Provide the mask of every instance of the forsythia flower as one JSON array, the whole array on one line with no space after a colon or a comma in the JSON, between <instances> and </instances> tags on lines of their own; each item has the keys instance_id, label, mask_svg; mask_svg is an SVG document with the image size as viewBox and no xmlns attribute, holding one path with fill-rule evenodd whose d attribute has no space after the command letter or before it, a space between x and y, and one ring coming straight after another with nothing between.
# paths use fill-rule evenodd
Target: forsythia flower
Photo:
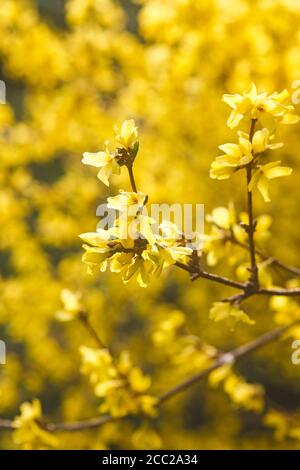
<instances>
[{"instance_id":1,"label":"forsythia flower","mask_svg":"<svg viewBox=\"0 0 300 470\"><path fill-rule=\"evenodd\" d=\"M107 207L110 208L115 209L119 211L128 211L130 215L135 215L138 211L142 210L145 203L147 197L145 194L138 192L139 193L131 192L127 192L120 190L120 194L116 196L110 197L106 200L108 201Z\"/></svg>"},{"instance_id":2,"label":"forsythia flower","mask_svg":"<svg viewBox=\"0 0 300 470\"><path fill-rule=\"evenodd\" d=\"M88 244L82 245L86 252L83 256L83 261L88 265L90 273L98 270L105 271L109 262L111 272L120 272L125 283L135 277L141 286L145 287L149 284L151 275L159 275L164 268L179 261L185 262L187 257L192 254L192 249L182 245L182 236L174 228L174 224L160 224L162 235L154 233L151 226L156 222L149 217L140 213L145 201L146 196L140 193L123 192L115 197L109 198L109 205L121 212L120 218L116 219L113 226L106 230L99 229L94 233L84 233L79 236ZM128 216L126 209L130 209L138 213L134 216Z\"/></svg>"},{"instance_id":3,"label":"forsythia flower","mask_svg":"<svg viewBox=\"0 0 300 470\"><path fill-rule=\"evenodd\" d=\"M215 302L210 310L210 319L211 319L217 322L230 318L234 318L235 322L241 321L250 325L255 324L255 321L251 320L247 314L237 307L233 305L229 302Z\"/></svg>"},{"instance_id":4,"label":"forsythia flower","mask_svg":"<svg viewBox=\"0 0 300 470\"><path fill-rule=\"evenodd\" d=\"M277 410L271 409L264 415L263 421L265 425L274 429L274 436L277 441L281 441L287 438L294 439L300 441L300 428L298 422L298 416L293 415L292 418L289 414L285 414Z\"/></svg>"},{"instance_id":5,"label":"forsythia flower","mask_svg":"<svg viewBox=\"0 0 300 470\"><path fill-rule=\"evenodd\" d=\"M120 128L117 126L115 126L115 138L118 143L127 150L131 150L138 142L138 130L135 124L134 120L130 119L132 120L127 120L122 124Z\"/></svg>"},{"instance_id":6,"label":"forsythia flower","mask_svg":"<svg viewBox=\"0 0 300 470\"><path fill-rule=\"evenodd\" d=\"M40 422L42 415L41 405L39 400L34 399L32 403L26 402L22 404L20 408L21 412L13 421L13 425L16 429L14 432L14 441L24 449L27 450L39 450L57 446L57 439L51 434L42 428Z\"/></svg>"},{"instance_id":7,"label":"forsythia flower","mask_svg":"<svg viewBox=\"0 0 300 470\"><path fill-rule=\"evenodd\" d=\"M277 324L282 325L286 325L300 319L300 307L297 301L292 299L288 297L275 296L270 299L270 306L271 310L275 313L274 319ZM287 335L296 339L299 339L300 335L300 325L296 323L296 325L289 329L286 335Z\"/></svg>"},{"instance_id":8,"label":"forsythia flower","mask_svg":"<svg viewBox=\"0 0 300 470\"><path fill-rule=\"evenodd\" d=\"M291 124L299 122L299 117L294 112L294 106L285 104L290 94L285 90L280 93L274 93L270 95L263 93L258 94L257 91L256 86L252 83L246 91L241 94L243 95L235 94L231 95L226 93L223 97L223 101L227 103L233 110L230 115L227 124L230 128L236 128L243 118L250 119L256 119L265 127L273 129L276 122L280 122L286 124Z\"/></svg>"},{"instance_id":9,"label":"forsythia flower","mask_svg":"<svg viewBox=\"0 0 300 470\"><path fill-rule=\"evenodd\" d=\"M229 395L230 399L237 405L251 411L259 413L263 410L264 406L264 389L262 385L258 384L250 384L245 382L242 377L235 374L231 374L225 381L224 385L224 389L225 393Z\"/></svg>"},{"instance_id":10,"label":"forsythia flower","mask_svg":"<svg viewBox=\"0 0 300 470\"><path fill-rule=\"evenodd\" d=\"M64 309L56 313L56 318L61 321L69 321L77 317L78 315L83 309L82 305L80 301L81 297L81 292L73 292L68 289L63 289L60 296L62 302L64 306Z\"/></svg>"},{"instance_id":11,"label":"forsythia flower","mask_svg":"<svg viewBox=\"0 0 300 470\"><path fill-rule=\"evenodd\" d=\"M238 168L247 165L253 158L252 150L252 146L248 139L240 136L238 144L229 143L219 146L220 150L224 151L225 155L217 157L215 161L211 164L210 177L214 179L220 179L220 180L229 178Z\"/></svg>"},{"instance_id":12,"label":"forsythia flower","mask_svg":"<svg viewBox=\"0 0 300 470\"><path fill-rule=\"evenodd\" d=\"M268 189L269 185L268 180L271 179L284 176L288 176L292 173L292 169L288 167L279 166L280 160L275 162L271 162L258 168L253 175L250 182L248 186L249 191L253 191L254 188L257 187L263 197L265 202L270 202L269 191Z\"/></svg>"},{"instance_id":13,"label":"forsythia flower","mask_svg":"<svg viewBox=\"0 0 300 470\"><path fill-rule=\"evenodd\" d=\"M229 364L224 364L212 372L209 377L209 382L212 387L216 387L223 382L224 392L228 395L232 402L238 406L251 411L259 413L263 410L264 404L264 390L262 386L258 384L250 384L246 382L243 377L232 372L232 366Z\"/></svg>"},{"instance_id":14,"label":"forsythia flower","mask_svg":"<svg viewBox=\"0 0 300 470\"><path fill-rule=\"evenodd\" d=\"M111 226L105 230L100 228L95 232L86 233L79 235L87 244L83 245L85 252L82 260L87 263L89 272L93 272L96 270L105 271L109 263L111 272L120 272L124 282L128 282L134 276L142 287L146 287L150 281L151 275L160 275L163 269L168 266L174 264L178 261L185 262L188 256L192 254L193 250L185 245L184 238L175 225L165 221L158 227L161 233L155 233L153 229L156 221L144 214L147 196L140 192L132 192L120 191L117 196L109 197L107 207L116 210L120 213ZM138 137L137 128L133 120L127 120L122 124L121 128L115 127L116 140L122 147L117 149L115 155L111 155L107 144L105 153L101 152L97 154L84 154L83 163L102 167L98 175L107 185L115 163L120 167L124 165L131 168L138 149Z\"/></svg>"},{"instance_id":15,"label":"forsythia flower","mask_svg":"<svg viewBox=\"0 0 300 470\"><path fill-rule=\"evenodd\" d=\"M120 174L120 167L117 162L115 155L110 152L108 140L105 144L105 152L101 152L93 153L85 152L83 155L82 163L93 166L101 168L97 176L105 185L109 186L109 179L112 174Z\"/></svg>"},{"instance_id":16,"label":"forsythia flower","mask_svg":"<svg viewBox=\"0 0 300 470\"><path fill-rule=\"evenodd\" d=\"M264 129L256 131L251 142L249 140L249 135L243 132L239 132L238 144L230 143L224 144L218 147L225 153L225 155L217 157L211 166L210 175L211 178L220 180L227 179L237 170L246 166L254 159L254 156L263 152L268 149L275 149L281 147L282 143L272 144L268 143L273 138L268 129L264 128Z\"/></svg>"},{"instance_id":17,"label":"forsythia flower","mask_svg":"<svg viewBox=\"0 0 300 470\"><path fill-rule=\"evenodd\" d=\"M263 421L265 425L269 427L274 428L274 435L276 440L280 441L284 439L288 433L290 426L290 424L287 419L285 415L276 410L269 410L264 417Z\"/></svg>"},{"instance_id":18,"label":"forsythia flower","mask_svg":"<svg viewBox=\"0 0 300 470\"><path fill-rule=\"evenodd\" d=\"M157 399L146 393L151 384L150 378L144 375L140 369L132 365L128 352L123 352L118 360L114 360L107 349L94 349L83 346L80 349L82 360L82 366L81 370L83 374L88 375L93 386L95 395L102 398L103 402L100 407L100 411L104 413L108 412L114 417L124 416L128 414L135 414L142 412L150 416L154 415L156 411Z\"/></svg>"}]
</instances>

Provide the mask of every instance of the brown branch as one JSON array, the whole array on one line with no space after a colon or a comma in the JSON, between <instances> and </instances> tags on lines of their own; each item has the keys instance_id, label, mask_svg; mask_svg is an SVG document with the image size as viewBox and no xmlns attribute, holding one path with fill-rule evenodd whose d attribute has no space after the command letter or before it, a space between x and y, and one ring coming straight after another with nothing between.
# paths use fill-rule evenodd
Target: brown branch
<instances>
[{"instance_id":1,"label":"brown branch","mask_svg":"<svg viewBox=\"0 0 300 470\"><path fill-rule=\"evenodd\" d=\"M72 432L81 431L89 429L94 429L106 423L111 422L116 419L109 415L104 415L94 418L75 422L63 423L49 423L45 425L45 429L50 432Z\"/></svg>"},{"instance_id":2,"label":"brown branch","mask_svg":"<svg viewBox=\"0 0 300 470\"><path fill-rule=\"evenodd\" d=\"M252 285L248 283L243 283L229 279L229 278L201 270L197 271L198 268L194 267L190 265L186 265L180 262L176 262L174 265L184 270L192 275L192 280L195 280L199 278L204 278L220 284L235 288L244 292L225 299L223 301L230 302L236 302L239 300L243 300L254 295L266 295L270 296L274 295L285 296L292 296L292 297L300 295L300 288L292 288L288 289L280 288L268 288L257 289Z\"/></svg>"},{"instance_id":3,"label":"brown branch","mask_svg":"<svg viewBox=\"0 0 300 470\"><path fill-rule=\"evenodd\" d=\"M252 191L249 191L249 184L251 180L252 176L252 169L253 163L251 162L246 166L247 186L247 195L248 217L248 224L247 229L249 245L249 250L251 266L251 272L250 281L257 291L259 285L258 272L258 268L256 262L255 245L254 241L255 223L253 215L253 204ZM252 144L256 123L256 119L251 119L251 126L249 134L249 140Z\"/></svg>"},{"instance_id":4,"label":"brown branch","mask_svg":"<svg viewBox=\"0 0 300 470\"><path fill-rule=\"evenodd\" d=\"M246 355L260 348L277 339L290 328L296 324L300 323L300 319L285 326L269 331L256 339L238 347L231 351L226 353L223 353L214 360L211 365L175 386L158 397L158 405L160 406L166 401L189 388L194 384L205 378L214 370L222 365L234 363L237 359ZM97 428L106 423L111 422L121 418L114 418L108 415L98 417L81 421L66 423L49 423L44 425L45 429L51 432L74 432ZM14 430L13 421L9 420L0 420L0 429ZM130 417L129 415L124 417Z\"/></svg>"},{"instance_id":5,"label":"brown branch","mask_svg":"<svg viewBox=\"0 0 300 470\"><path fill-rule=\"evenodd\" d=\"M176 262L175 265L180 268L188 272L192 275L192 280L197 280L195 279L202 278L207 279L227 286L243 290L244 290L246 286L247 285L240 282L232 280L226 277L211 273L201 270L200 269L190 265L186 265L180 262Z\"/></svg>"},{"instance_id":6,"label":"brown branch","mask_svg":"<svg viewBox=\"0 0 300 470\"><path fill-rule=\"evenodd\" d=\"M277 288L271 289L273 288L266 289L268 288L262 288L256 293L259 295L265 295L272 296L276 295L281 296L288 296L295 297L300 296L300 288L293 288L287 289L281 288Z\"/></svg>"}]
</instances>

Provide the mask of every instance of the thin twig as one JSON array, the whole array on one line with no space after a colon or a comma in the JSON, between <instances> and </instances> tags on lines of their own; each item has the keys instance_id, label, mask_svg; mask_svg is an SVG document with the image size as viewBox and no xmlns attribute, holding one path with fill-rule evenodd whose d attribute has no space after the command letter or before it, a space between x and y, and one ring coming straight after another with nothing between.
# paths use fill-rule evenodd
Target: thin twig
<instances>
[{"instance_id":1,"label":"thin twig","mask_svg":"<svg viewBox=\"0 0 300 470\"><path fill-rule=\"evenodd\" d=\"M195 280L199 278L203 278L231 287L243 290L244 288L245 290L246 285L240 282L232 280L226 277L211 273L207 272L186 264L180 262L176 262L175 265L181 269L182 269L188 272L192 275L192 280Z\"/></svg>"},{"instance_id":2,"label":"thin twig","mask_svg":"<svg viewBox=\"0 0 300 470\"><path fill-rule=\"evenodd\" d=\"M295 297L300 296L300 288L291 288L287 289L281 288L273 288L275 289L269 288L261 288L257 293L258 295L277 296L288 296Z\"/></svg>"},{"instance_id":3,"label":"thin twig","mask_svg":"<svg viewBox=\"0 0 300 470\"><path fill-rule=\"evenodd\" d=\"M94 418L75 422L63 423L50 423L45 425L45 429L51 432L71 432L82 431L88 429L93 429L97 428L106 423L111 422L115 419L110 415L105 415Z\"/></svg>"}]
</instances>

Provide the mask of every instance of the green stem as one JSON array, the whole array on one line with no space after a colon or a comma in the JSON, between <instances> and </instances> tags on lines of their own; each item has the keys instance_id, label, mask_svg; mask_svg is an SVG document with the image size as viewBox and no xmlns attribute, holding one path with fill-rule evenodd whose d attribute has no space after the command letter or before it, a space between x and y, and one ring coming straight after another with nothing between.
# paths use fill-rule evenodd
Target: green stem
<instances>
[{"instance_id":1,"label":"green stem","mask_svg":"<svg viewBox=\"0 0 300 470\"><path fill-rule=\"evenodd\" d=\"M137 190L135 181L133 172L133 168L132 165L129 165L127 166L130 180L131 185L133 192L136 192L137 194Z\"/></svg>"}]
</instances>

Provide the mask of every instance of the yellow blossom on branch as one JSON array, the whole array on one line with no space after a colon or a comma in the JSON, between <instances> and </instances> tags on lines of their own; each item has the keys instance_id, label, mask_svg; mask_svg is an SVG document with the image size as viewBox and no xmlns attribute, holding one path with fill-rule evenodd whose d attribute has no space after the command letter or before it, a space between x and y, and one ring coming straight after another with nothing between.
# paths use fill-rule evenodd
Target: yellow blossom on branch
<instances>
[{"instance_id":1,"label":"yellow blossom on branch","mask_svg":"<svg viewBox=\"0 0 300 470\"><path fill-rule=\"evenodd\" d=\"M61 321L69 321L75 318L82 312L83 308L81 301L81 296L82 298L81 292L74 292L68 289L63 289L61 292L61 300L65 309L56 312L56 318Z\"/></svg>"},{"instance_id":2,"label":"yellow blossom on branch","mask_svg":"<svg viewBox=\"0 0 300 470\"><path fill-rule=\"evenodd\" d=\"M124 121L121 127L115 126L115 138L118 143L127 150L131 150L138 142L138 130L135 124L134 120L130 119L132 120L128 120Z\"/></svg>"},{"instance_id":3,"label":"yellow blossom on branch","mask_svg":"<svg viewBox=\"0 0 300 470\"><path fill-rule=\"evenodd\" d=\"M233 403L239 407L258 413L261 413L264 407L264 388L259 384L250 384L246 382L242 376L237 374L232 371L232 364L225 364L211 372L209 378L209 382L211 386L215 388L222 384L224 391L229 397Z\"/></svg>"},{"instance_id":4,"label":"yellow blossom on branch","mask_svg":"<svg viewBox=\"0 0 300 470\"><path fill-rule=\"evenodd\" d=\"M238 307L233 305L229 302L215 302L212 307L210 311L210 319L211 319L217 322L232 318L233 318L235 322L241 321L250 325L256 324L243 310Z\"/></svg>"},{"instance_id":5,"label":"yellow blossom on branch","mask_svg":"<svg viewBox=\"0 0 300 470\"><path fill-rule=\"evenodd\" d=\"M220 180L227 179L235 172L239 169L243 168L253 160L255 156L269 149L273 150L281 147L284 144L278 143L274 144L270 143L274 136L271 136L268 129L264 128L264 129L256 131L251 141L249 139L249 135L243 132L239 132L238 144L230 143L224 144L218 147L226 154L216 158L216 160L212 163L210 173L211 178Z\"/></svg>"},{"instance_id":6,"label":"yellow blossom on branch","mask_svg":"<svg viewBox=\"0 0 300 470\"><path fill-rule=\"evenodd\" d=\"M115 196L106 198L108 202L107 207L110 208L115 209L119 211L129 211L129 214L132 215L136 214L140 210L142 209L146 201L147 196L145 194L138 192L139 193L132 192L128 192L120 190L119 194Z\"/></svg>"},{"instance_id":7,"label":"yellow blossom on branch","mask_svg":"<svg viewBox=\"0 0 300 470\"><path fill-rule=\"evenodd\" d=\"M129 355L127 351L123 351L118 359L113 359L110 353L107 349L95 349L82 346L80 349L82 364L81 372L89 377L90 381L94 388L94 394L103 400L99 410L103 413L109 412L114 417L124 416L128 414L136 414L141 412L150 416L154 415L156 411L157 399L147 393L151 385L151 381L149 377L144 375L142 371L137 367L133 366Z\"/></svg>"},{"instance_id":8,"label":"yellow blossom on branch","mask_svg":"<svg viewBox=\"0 0 300 470\"><path fill-rule=\"evenodd\" d=\"M20 415L15 418L13 422L13 425L16 430L14 432L14 441L24 449L27 450L40 450L58 446L58 440L50 433L43 428L41 423L42 415L42 411L40 401L35 398L32 403L26 402L21 405L20 410Z\"/></svg>"},{"instance_id":9,"label":"yellow blossom on branch","mask_svg":"<svg viewBox=\"0 0 300 470\"><path fill-rule=\"evenodd\" d=\"M294 112L294 106L286 104L290 94L285 90L280 93L274 93L269 96L266 92L262 93L258 93L255 85L252 83L247 90L241 94L225 94L223 97L223 101L229 105L233 109L226 124L231 128L237 127L242 119L254 119L259 121L263 126L272 130L275 126L276 122L287 124L293 124L299 122L299 117Z\"/></svg>"},{"instance_id":10,"label":"yellow blossom on branch","mask_svg":"<svg viewBox=\"0 0 300 470\"><path fill-rule=\"evenodd\" d=\"M284 176L288 176L292 173L292 169L289 167L279 166L280 160L275 162L271 162L265 165L259 167L254 173L248 186L249 191L253 191L254 188L257 187L263 197L265 202L270 202L269 189L269 182L268 180Z\"/></svg>"},{"instance_id":11,"label":"yellow blossom on branch","mask_svg":"<svg viewBox=\"0 0 300 470\"><path fill-rule=\"evenodd\" d=\"M109 186L109 179L112 174L120 174L120 168L116 160L115 155L110 152L108 140L105 145L105 152L101 152L93 153L85 152L83 155L82 163L93 166L101 168L97 176L105 185Z\"/></svg>"}]
</instances>

